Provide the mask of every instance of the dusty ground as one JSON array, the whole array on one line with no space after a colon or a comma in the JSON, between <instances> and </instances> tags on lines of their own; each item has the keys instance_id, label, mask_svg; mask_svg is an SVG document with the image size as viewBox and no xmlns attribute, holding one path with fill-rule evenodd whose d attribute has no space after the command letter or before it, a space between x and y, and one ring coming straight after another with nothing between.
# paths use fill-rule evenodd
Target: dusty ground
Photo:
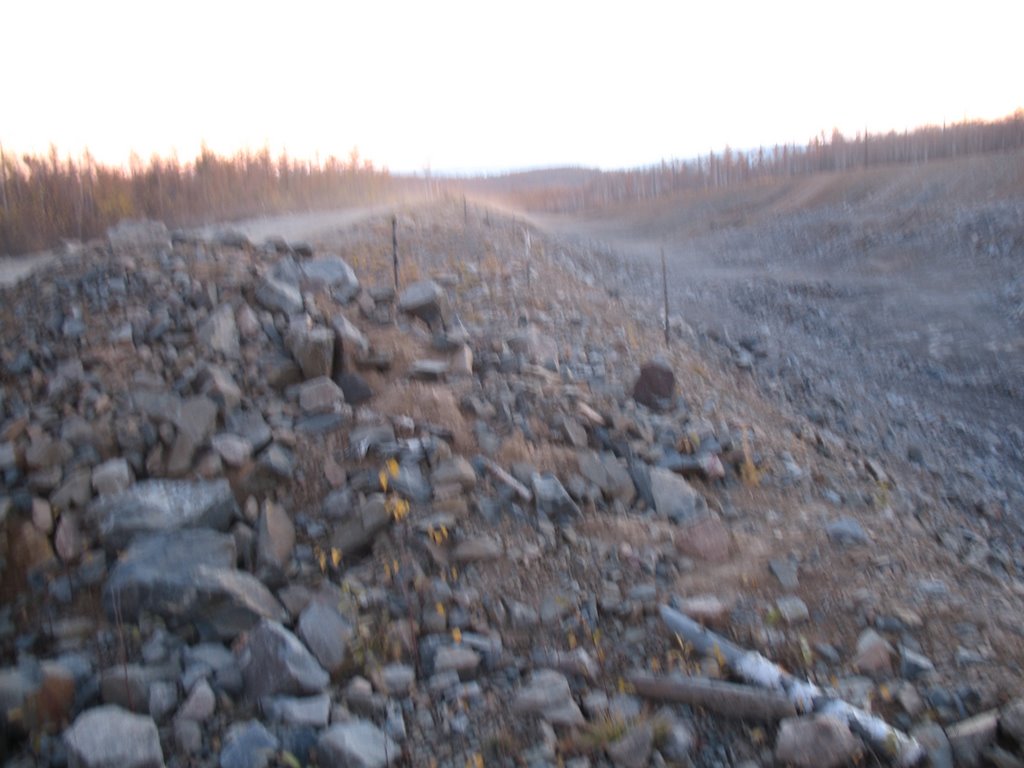
<instances>
[{"instance_id":1,"label":"dusty ground","mask_svg":"<svg viewBox=\"0 0 1024 768\"><path fill-rule=\"evenodd\" d=\"M1024 172L1024 155L1016 154L913 167L859 171L622 207L592 215L534 217L538 224L595 251L604 251L613 266L624 268L620 289L636 297L660 295L660 248L667 254L671 309L727 355L746 345L758 358L753 375L759 387L779 402L917 477L959 512L960 522L971 526L980 511L996 524L990 543L1012 553L1019 573L1024 518Z\"/></svg>"}]
</instances>

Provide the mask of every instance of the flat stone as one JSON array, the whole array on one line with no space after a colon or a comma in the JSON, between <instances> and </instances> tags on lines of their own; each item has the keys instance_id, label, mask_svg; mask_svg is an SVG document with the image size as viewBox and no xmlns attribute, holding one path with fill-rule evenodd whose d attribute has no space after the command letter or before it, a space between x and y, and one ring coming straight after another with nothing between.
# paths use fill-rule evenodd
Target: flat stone
<instances>
[{"instance_id":1,"label":"flat stone","mask_svg":"<svg viewBox=\"0 0 1024 768\"><path fill-rule=\"evenodd\" d=\"M164 760L156 725L151 717L133 714L115 705L106 705L87 710L78 716L73 724L64 734L64 741L67 748L69 768L163 768Z\"/></svg>"},{"instance_id":2,"label":"flat stone","mask_svg":"<svg viewBox=\"0 0 1024 768\"><path fill-rule=\"evenodd\" d=\"M416 682L416 671L412 666L400 663L393 663L384 666L380 673L381 686L384 693L391 696L407 696Z\"/></svg>"},{"instance_id":3,"label":"flat stone","mask_svg":"<svg viewBox=\"0 0 1024 768\"><path fill-rule=\"evenodd\" d=\"M849 764L862 753L862 744L850 731L847 725L834 717L820 714L807 717L787 718L781 722L775 748L775 757L780 764L791 765L797 768L838 768Z\"/></svg>"},{"instance_id":4,"label":"flat stone","mask_svg":"<svg viewBox=\"0 0 1024 768\"><path fill-rule=\"evenodd\" d=\"M104 546L110 549L120 549L137 534L199 527L226 530L239 509L227 480L189 482L185 481L147 480L136 484L123 492L94 500L87 509L87 517L97 529Z\"/></svg>"},{"instance_id":5,"label":"flat stone","mask_svg":"<svg viewBox=\"0 0 1024 768\"><path fill-rule=\"evenodd\" d=\"M302 642L278 622L263 619L248 635L242 651L242 672L247 696L252 700L279 694L300 695L320 693L329 684L329 676Z\"/></svg>"},{"instance_id":6,"label":"flat stone","mask_svg":"<svg viewBox=\"0 0 1024 768\"><path fill-rule=\"evenodd\" d=\"M707 516L708 511L706 500L683 478L667 469L654 467L650 469L650 485L657 514L675 522L684 522Z\"/></svg>"},{"instance_id":7,"label":"flat stone","mask_svg":"<svg viewBox=\"0 0 1024 768\"><path fill-rule=\"evenodd\" d=\"M194 685L188 696L179 709L177 714L177 718L188 719L203 722L212 716L216 709L216 697L208 682L203 679Z\"/></svg>"},{"instance_id":8,"label":"flat stone","mask_svg":"<svg viewBox=\"0 0 1024 768\"><path fill-rule=\"evenodd\" d=\"M360 292L360 283L352 267L340 257L335 255L323 255L300 263L300 268L306 279L312 283L325 286L329 289L333 298L341 304L347 304Z\"/></svg>"},{"instance_id":9,"label":"flat stone","mask_svg":"<svg viewBox=\"0 0 1024 768\"><path fill-rule=\"evenodd\" d=\"M769 567L772 573L783 587L790 590L796 589L799 585L798 570L797 564L787 559L774 559L769 562Z\"/></svg>"},{"instance_id":10,"label":"flat stone","mask_svg":"<svg viewBox=\"0 0 1024 768\"><path fill-rule=\"evenodd\" d=\"M531 483L538 511L546 515L551 519L560 521L579 518L582 513L557 477L549 473L534 473L531 477Z\"/></svg>"},{"instance_id":11,"label":"flat stone","mask_svg":"<svg viewBox=\"0 0 1024 768\"><path fill-rule=\"evenodd\" d=\"M229 371L221 366L211 364L206 366L201 377L201 392L215 402L220 413L225 416L240 405L242 397L241 390Z\"/></svg>"},{"instance_id":12,"label":"flat stone","mask_svg":"<svg viewBox=\"0 0 1024 768\"><path fill-rule=\"evenodd\" d=\"M259 721L253 720L247 722L231 724L224 737L224 744L219 756L219 768L267 768L280 748L280 743L277 737L268 731Z\"/></svg>"},{"instance_id":13,"label":"flat stone","mask_svg":"<svg viewBox=\"0 0 1024 768\"><path fill-rule=\"evenodd\" d=\"M988 711L957 723L946 728L946 733L957 766L972 767L982 765L982 757L986 750L995 743L999 723L998 712Z\"/></svg>"},{"instance_id":14,"label":"flat stone","mask_svg":"<svg viewBox=\"0 0 1024 768\"><path fill-rule=\"evenodd\" d=\"M272 275L266 274L256 290L255 298L257 303L264 308L272 312L279 312L290 316L300 313L304 306L302 296L298 286L277 278Z\"/></svg>"},{"instance_id":15,"label":"flat stone","mask_svg":"<svg viewBox=\"0 0 1024 768\"><path fill-rule=\"evenodd\" d=\"M226 431L241 437L251 443L253 452L258 452L268 445L272 439L272 431L261 412L254 410L234 410L229 413L226 419Z\"/></svg>"},{"instance_id":16,"label":"flat stone","mask_svg":"<svg viewBox=\"0 0 1024 768\"><path fill-rule=\"evenodd\" d=\"M318 377L330 377L333 371L335 333L330 329L322 326L308 326L305 322L295 321L291 325L285 339L286 347L301 369L304 379L314 379Z\"/></svg>"},{"instance_id":17,"label":"flat stone","mask_svg":"<svg viewBox=\"0 0 1024 768\"><path fill-rule=\"evenodd\" d=\"M890 643L875 631L871 629L865 629L858 638L856 652L853 662L854 669L863 674L878 678L890 675L892 671L892 659L895 651Z\"/></svg>"},{"instance_id":18,"label":"flat stone","mask_svg":"<svg viewBox=\"0 0 1024 768\"><path fill-rule=\"evenodd\" d=\"M112 570L103 593L104 605L110 617L135 622L143 610L158 614L173 623L193 623L213 636L229 639L250 628L261 618L286 619L286 612L264 585L248 573L234 570L235 546L231 536L203 529L156 534L139 539L126 550Z\"/></svg>"},{"instance_id":19,"label":"flat stone","mask_svg":"<svg viewBox=\"0 0 1024 768\"><path fill-rule=\"evenodd\" d=\"M59 511L63 511L73 508L84 508L92 497L92 488L91 471L86 468L79 468L66 474L62 483L51 496L49 501L53 508Z\"/></svg>"},{"instance_id":20,"label":"flat stone","mask_svg":"<svg viewBox=\"0 0 1024 768\"><path fill-rule=\"evenodd\" d=\"M221 304L197 330L197 340L201 346L227 358L237 358L240 353L240 339L233 308L228 304Z\"/></svg>"},{"instance_id":21,"label":"flat stone","mask_svg":"<svg viewBox=\"0 0 1024 768\"><path fill-rule=\"evenodd\" d=\"M329 721L331 702L330 696L326 693L307 697L294 697L282 696L268 697L261 700L261 708L265 716L270 720L294 726L307 726L315 728L321 728L326 727Z\"/></svg>"},{"instance_id":22,"label":"flat stone","mask_svg":"<svg viewBox=\"0 0 1024 768\"><path fill-rule=\"evenodd\" d=\"M676 599L675 605L678 610L693 619L703 624L720 625L727 619L733 604L725 602L715 595L697 595L689 597Z\"/></svg>"},{"instance_id":23,"label":"flat stone","mask_svg":"<svg viewBox=\"0 0 1024 768\"><path fill-rule=\"evenodd\" d=\"M383 768L399 762L402 752L400 746L369 720L353 719L332 726L320 735L317 744L317 753L320 764L344 766L351 768Z\"/></svg>"},{"instance_id":24,"label":"flat stone","mask_svg":"<svg viewBox=\"0 0 1024 768\"><path fill-rule=\"evenodd\" d=\"M503 544L497 537L482 534L465 538L457 543L451 554L452 560L457 563L484 562L491 561L501 558L504 554Z\"/></svg>"},{"instance_id":25,"label":"flat stone","mask_svg":"<svg viewBox=\"0 0 1024 768\"><path fill-rule=\"evenodd\" d=\"M481 662L481 655L471 648L461 645L451 645L439 647L434 658L434 673L441 673L449 671L456 671L462 680L473 677Z\"/></svg>"},{"instance_id":26,"label":"flat stone","mask_svg":"<svg viewBox=\"0 0 1024 768\"><path fill-rule=\"evenodd\" d=\"M252 459L253 448L252 444L244 438L230 433L221 433L211 437L211 446L227 466L237 468L245 465Z\"/></svg>"},{"instance_id":27,"label":"flat stone","mask_svg":"<svg viewBox=\"0 0 1024 768\"><path fill-rule=\"evenodd\" d=\"M286 571L291 559L296 537L294 524L283 507L271 501L267 500L263 505L258 523L256 547L256 575L265 583L279 585L284 583Z\"/></svg>"},{"instance_id":28,"label":"flat stone","mask_svg":"<svg viewBox=\"0 0 1024 768\"><path fill-rule=\"evenodd\" d=\"M447 305L444 290L440 285L430 280L414 283L403 290L398 299L398 308L400 312L411 315L420 319L433 329L440 331L444 329L447 313Z\"/></svg>"},{"instance_id":29,"label":"flat stone","mask_svg":"<svg viewBox=\"0 0 1024 768\"><path fill-rule=\"evenodd\" d=\"M555 725L582 725L585 721L581 712L573 697L566 677L557 671L541 669L533 672L528 683L518 691L512 703L513 710L520 713L539 715Z\"/></svg>"},{"instance_id":30,"label":"flat stone","mask_svg":"<svg viewBox=\"0 0 1024 768\"><path fill-rule=\"evenodd\" d=\"M830 523L826 527L826 533L831 541L844 546L869 543L870 539L867 533L856 519L849 517L844 517Z\"/></svg>"},{"instance_id":31,"label":"flat stone","mask_svg":"<svg viewBox=\"0 0 1024 768\"><path fill-rule=\"evenodd\" d=\"M478 479L471 463L462 456L454 456L438 463L431 474L431 482L434 486L457 485L465 492L472 491Z\"/></svg>"},{"instance_id":32,"label":"flat stone","mask_svg":"<svg viewBox=\"0 0 1024 768\"><path fill-rule=\"evenodd\" d=\"M440 360L421 359L413 361L409 369L408 374L411 379L422 381L435 382L444 380L449 370L449 362Z\"/></svg>"},{"instance_id":33,"label":"flat stone","mask_svg":"<svg viewBox=\"0 0 1024 768\"><path fill-rule=\"evenodd\" d=\"M776 606L783 620L790 625L801 623L809 620L809 610L803 600L796 596L784 596L776 599Z\"/></svg>"},{"instance_id":34,"label":"flat stone","mask_svg":"<svg viewBox=\"0 0 1024 768\"><path fill-rule=\"evenodd\" d=\"M728 560L733 549L732 536L728 527L717 515L700 518L680 524L675 543L678 551L688 557L714 563L720 563Z\"/></svg>"},{"instance_id":35,"label":"flat stone","mask_svg":"<svg viewBox=\"0 0 1024 768\"><path fill-rule=\"evenodd\" d=\"M1000 713L1000 728L1006 733L1016 740L1018 744L1024 746L1024 697L1020 697L1012 701L1004 707Z\"/></svg>"},{"instance_id":36,"label":"flat stone","mask_svg":"<svg viewBox=\"0 0 1024 768\"><path fill-rule=\"evenodd\" d=\"M924 750L928 760L928 764L933 768L954 768L953 752L945 731L938 723L928 722L917 726L911 731L910 735L917 740Z\"/></svg>"},{"instance_id":37,"label":"flat stone","mask_svg":"<svg viewBox=\"0 0 1024 768\"><path fill-rule=\"evenodd\" d=\"M306 413L328 413L338 410L345 402L344 393L333 380L324 375L305 382L299 387L299 400L300 408Z\"/></svg>"},{"instance_id":38,"label":"flat stone","mask_svg":"<svg viewBox=\"0 0 1024 768\"><path fill-rule=\"evenodd\" d=\"M331 605L321 600L314 599L304 608L299 617L297 632L320 664L328 673L333 674L341 670L347 658L349 645L355 634L355 628L344 616Z\"/></svg>"},{"instance_id":39,"label":"flat stone","mask_svg":"<svg viewBox=\"0 0 1024 768\"><path fill-rule=\"evenodd\" d=\"M345 557L365 551L372 543L378 534L388 526L391 521L391 515L387 509L382 495L377 494L370 497L341 521L333 526L331 536L332 546L338 548Z\"/></svg>"},{"instance_id":40,"label":"flat stone","mask_svg":"<svg viewBox=\"0 0 1024 768\"><path fill-rule=\"evenodd\" d=\"M118 457L109 460L93 468L91 479L93 488L99 496L110 496L126 490L134 480L134 475L127 461L122 457Z\"/></svg>"},{"instance_id":41,"label":"flat stone","mask_svg":"<svg viewBox=\"0 0 1024 768\"><path fill-rule=\"evenodd\" d=\"M355 372L346 372L339 375L336 374L336 381L342 391L344 397L344 401L350 405L357 406L369 401L374 395L373 389L362 375Z\"/></svg>"}]
</instances>

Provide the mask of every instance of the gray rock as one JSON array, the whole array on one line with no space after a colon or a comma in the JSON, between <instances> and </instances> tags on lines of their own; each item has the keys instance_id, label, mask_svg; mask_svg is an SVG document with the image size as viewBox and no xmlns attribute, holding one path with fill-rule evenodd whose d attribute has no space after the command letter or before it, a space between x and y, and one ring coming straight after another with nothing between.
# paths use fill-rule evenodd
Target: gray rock
<instances>
[{"instance_id":1,"label":"gray rock","mask_svg":"<svg viewBox=\"0 0 1024 768\"><path fill-rule=\"evenodd\" d=\"M798 570L798 566L790 560L786 559L774 559L769 561L769 568L783 587L790 590L796 589L799 585Z\"/></svg>"},{"instance_id":2,"label":"gray rock","mask_svg":"<svg viewBox=\"0 0 1024 768\"><path fill-rule=\"evenodd\" d=\"M372 399L374 393L368 382L360 374L353 372L346 372L336 376L336 381L341 389L344 397L345 402L353 406L358 406Z\"/></svg>"},{"instance_id":3,"label":"gray rock","mask_svg":"<svg viewBox=\"0 0 1024 768\"><path fill-rule=\"evenodd\" d=\"M177 685L168 681L156 680L149 686L148 697L148 713L158 723L163 722L175 709L179 703Z\"/></svg>"},{"instance_id":4,"label":"gray rock","mask_svg":"<svg viewBox=\"0 0 1024 768\"><path fill-rule=\"evenodd\" d=\"M900 673L903 678L907 680L915 680L927 674L935 671L934 663L929 658L906 647L902 646L900 650Z\"/></svg>"},{"instance_id":5,"label":"gray rock","mask_svg":"<svg viewBox=\"0 0 1024 768\"><path fill-rule=\"evenodd\" d=\"M309 326L308 318L302 317L291 322L285 341L288 351L299 365L302 371L304 379L313 379L319 377L330 377L333 371L335 335L332 330L322 326Z\"/></svg>"},{"instance_id":6,"label":"gray rock","mask_svg":"<svg viewBox=\"0 0 1024 768\"><path fill-rule=\"evenodd\" d=\"M91 479L93 488L99 496L110 496L126 490L134 480L134 476L128 462L123 458L113 458L93 468Z\"/></svg>"},{"instance_id":7,"label":"gray rock","mask_svg":"<svg viewBox=\"0 0 1024 768\"><path fill-rule=\"evenodd\" d=\"M241 390L229 371L220 366L211 364L206 366L200 378L200 384L201 392L213 400L217 405L219 412L225 416L238 407L241 401L242 395Z\"/></svg>"},{"instance_id":8,"label":"gray rock","mask_svg":"<svg viewBox=\"0 0 1024 768\"><path fill-rule=\"evenodd\" d=\"M809 611L807 606L802 599L796 596L784 596L777 598L776 603L777 609L785 622L790 625L801 623L809 619Z\"/></svg>"},{"instance_id":9,"label":"gray rock","mask_svg":"<svg viewBox=\"0 0 1024 768\"><path fill-rule=\"evenodd\" d=\"M480 535L467 537L460 540L453 549L451 555L452 560L457 563L486 562L495 560L503 556L504 550L502 542L498 537L482 534Z\"/></svg>"},{"instance_id":10,"label":"gray rock","mask_svg":"<svg viewBox=\"0 0 1024 768\"><path fill-rule=\"evenodd\" d=\"M201 679L193 687L186 699L178 710L176 717L180 719L188 719L203 722L212 716L216 709L216 696L206 679Z\"/></svg>"},{"instance_id":11,"label":"gray rock","mask_svg":"<svg viewBox=\"0 0 1024 768\"><path fill-rule=\"evenodd\" d=\"M321 600L313 599L300 614L297 630L300 638L304 641L319 663L331 674L340 670L345 663L349 644L355 633L354 626L331 605Z\"/></svg>"},{"instance_id":12,"label":"gray rock","mask_svg":"<svg viewBox=\"0 0 1024 768\"><path fill-rule=\"evenodd\" d=\"M211 446L227 466L237 468L245 465L252 459L253 448L252 444L244 438L230 433L221 433L211 437Z\"/></svg>"},{"instance_id":13,"label":"gray rock","mask_svg":"<svg viewBox=\"0 0 1024 768\"><path fill-rule=\"evenodd\" d=\"M200 345L209 349L227 358L237 358L240 353L240 338L233 308L228 304L222 304L215 310L199 328L197 332L197 339Z\"/></svg>"},{"instance_id":14,"label":"gray rock","mask_svg":"<svg viewBox=\"0 0 1024 768\"><path fill-rule=\"evenodd\" d=\"M141 713L149 713L149 690L152 684L163 677L166 671L158 667L144 666L128 663L105 669L100 675L100 693L103 703L117 705L125 709Z\"/></svg>"},{"instance_id":15,"label":"gray rock","mask_svg":"<svg viewBox=\"0 0 1024 768\"><path fill-rule=\"evenodd\" d=\"M108 549L120 549L137 534L199 527L226 530L239 509L227 480L190 482L184 481L150 480L138 483L123 492L94 500L87 509L87 517L98 531L102 542Z\"/></svg>"},{"instance_id":16,"label":"gray rock","mask_svg":"<svg viewBox=\"0 0 1024 768\"><path fill-rule=\"evenodd\" d=\"M473 469L473 465L468 462L464 457L454 456L450 459L445 459L439 462L430 475L430 481L435 485L457 485L467 492L476 486L476 473Z\"/></svg>"},{"instance_id":17,"label":"gray rock","mask_svg":"<svg viewBox=\"0 0 1024 768\"><path fill-rule=\"evenodd\" d=\"M349 768L383 768L398 762L401 756L401 747L370 721L359 719L355 719L334 725L322 733L317 743L317 754L321 764L345 766Z\"/></svg>"},{"instance_id":18,"label":"gray rock","mask_svg":"<svg viewBox=\"0 0 1024 768\"><path fill-rule=\"evenodd\" d=\"M953 754L949 741L943 728L937 723L930 722L919 725L912 730L910 735L918 741L926 753L929 764L933 768L954 768Z\"/></svg>"},{"instance_id":19,"label":"gray rock","mask_svg":"<svg viewBox=\"0 0 1024 768\"><path fill-rule=\"evenodd\" d=\"M347 304L359 293L360 285L354 271L341 257L333 255L324 255L301 263L300 268L308 281L326 286L330 291L333 298L341 304Z\"/></svg>"},{"instance_id":20,"label":"gray rock","mask_svg":"<svg viewBox=\"0 0 1024 768\"><path fill-rule=\"evenodd\" d=\"M226 431L244 438L251 444L254 452L258 452L270 443L272 438L272 432L261 412L254 410L236 410L229 413L226 420Z\"/></svg>"},{"instance_id":21,"label":"gray rock","mask_svg":"<svg viewBox=\"0 0 1024 768\"><path fill-rule=\"evenodd\" d=\"M276 721L295 726L308 726L316 728L326 727L329 721L331 702L330 697L326 692L315 696L305 697L295 697L281 696L265 698L261 701L261 708L264 714L269 720Z\"/></svg>"},{"instance_id":22,"label":"gray rock","mask_svg":"<svg viewBox=\"0 0 1024 768\"><path fill-rule=\"evenodd\" d=\"M690 485L685 479L666 469L654 467L650 469L650 488L654 499L655 509L658 515L680 523L693 521L708 516L707 503L703 496Z\"/></svg>"},{"instance_id":23,"label":"gray rock","mask_svg":"<svg viewBox=\"0 0 1024 768\"><path fill-rule=\"evenodd\" d=\"M290 316L300 313L303 309L303 299L298 286L267 274L261 281L255 293L256 302L262 307L272 312L279 312Z\"/></svg>"},{"instance_id":24,"label":"gray rock","mask_svg":"<svg viewBox=\"0 0 1024 768\"><path fill-rule=\"evenodd\" d=\"M201 445L212 433L216 423L218 409L216 403L210 398L203 396L197 396L184 399L179 410L173 419L174 424L180 434L186 434L196 446Z\"/></svg>"},{"instance_id":25,"label":"gray rock","mask_svg":"<svg viewBox=\"0 0 1024 768\"><path fill-rule=\"evenodd\" d=\"M266 583L276 585L283 584L286 570L290 562L295 543L295 527L287 512L279 505L269 500L263 503L258 525L256 547L256 556L257 576Z\"/></svg>"},{"instance_id":26,"label":"gray rock","mask_svg":"<svg viewBox=\"0 0 1024 768\"><path fill-rule=\"evenodd\" d=\"M363 333L343 315L337 314L331 320L331 327L335 334L335 349L334 370L336 374L343 371L350 371L356 359L368 355L370 348L369 341Z\"/></svg>"},{"instance_id":27,"label":"gray rock","mask_svg":"<svg viewBox=\"0 0 1024 768\"><path fill-rule=\"evenodd\" d=\"M820 714L807 717L786 718L781 722L775 749L775 756L778 763L804 768L836 768L847 765L863 752L861 742L852 734L846 724L834 717Z\"/></svg>"},{"instance_id":28,"label":"gray rock","mask_svg":"<svg viewBox=\"0 0 1024 768\"><path fill-rule=\"evenodd\" d=\"M84 508L92 497L92 490L91 471L86 468L79 468L66 474L63 482L50 497L49 501L54 510L62 511L74 508Z\"/></svg>"},{"instance_id":29,"label":"gray rock","mask_svg":"<svg viewBox=\"0 0 1024 768\"><path fill-rule=\"evenodd\" d=\"M190 720L174 720L173 725L174 742L178 752L185 755L197 755L202 748L203 742L202 728L198 722Z\"/></svg>"},{"instance_id":30,"label":"gray rock","mask_svg":"<svg viewBox=\"0 0 1024 768\"><path fill-rule=\"evenodd\" d=\"M346 556L364 551L368 548L379 533L387 527L391 520L391 516L386 507L383 494L374 494L344 519L332 527L331 543Z\"/></svg>"},{"instance_id":31,"label":"gray rock","mask_svg":"<svg viewBox=\"0 0 1024 768\"><path fill-rule=\"evenodd\" d=\"M645 768L649 763L654 741L654 730L651 722L639 722L628 726L625 733L607 747L606 751L616 768Z\"/></svg>"},{"instance_id":32,"label":"gray rock","mask_svg":"<svg viewBox=\"0 0 1024 768\"><path fill-rule=\"evenodd\" d=\"M678 717L671 708L665 707L657 713L655 719L656 727L662 734L659 745L659 750L666 759L679 763L686 763L697 746L697 739L692 725Z\"/></svg>"},{"instance_id":33,"label":"gray rock","mask_svg":"<svg viewBox=\"0 0 1024 768\"><path fill-rule=\"evenodd\" d=\"M329 676L306 647L298 638L276 621L263 620L249 633L242 655L242 670L246 694L252 701L278 694L291 695L302 695L319 693L329 684Z\"/></svg>"},{"instance_id":34,"label":"gray rock","mask_svg":"<svg viewBox=\"0 0 1024 768\"><path fill-rule=\"evenodd\" d=\"M555 725L581 725L585 722L583 715L573 697L566 677L557 671L540 669L533 672L529 682L518 691L512 703L513 710L520 713L536 714Z\"/></svg>"},{"instance_id":35,"label":"gray rock","mask_svg":"<svg viewBox=\"0 0 1024 768\"><path fill-rule=\"evenodd\" d=\"M443 288L435 282L430 280L414 283L403 290L398 300L398 308L400 312L414 316L426 323L432 330L441 331L446 327L448 311L446 298Z\"/></svg>"},{"instance_id":36,"label":"gray rock","mask_svg":"<svg viewBox=\"0 0 1024 768\"><path fill-rule=\"evenodd\" d=\"M412 666L400 663L393 663L383 666L380 676L383 692L391 696L406 696L411 690L416 680L416 672Z\"/></svg>"},{"instance_id":37,"label":"gray rock","mask_svg":"<svg viewBox=\"0 0 1024 768\"><path fill-rule=\"evenodd\" d=\"M528 362L545 368L554 371L558 370L560 359L557 342L551 337L542 333L536 326L531 326L507 339L508 346L515 353L521 356Z\"/></svg>"},{"instance_id":38,"label":"gray rock","mask_svg":"<svg viewBox=\"0 0 1024 768\"><path fill-rule=\"evenodd\" d=\"M229 727L224 738L224 744L219 756L219 768L266 768L280 747L280 741L258 721L252 720L244 723L235 723Z\"/></svg>"},{"instance_id":39,"label":"gray rock","mask_svg":"<svg viewBox=\"0 0 1024 768\"><path fill-rule=\"evenodd\" d=\"M1014 739L1019 745L1024 746L1024 697L1020 697L1012 701L1004 707L1000 713L1000 718L999 722L1001 730Z\"/></svg>"},{"instance_id":40,"label":"gray rock","mask_svg":"<svg viewBox=\"0 0 1024 768\"><path fill-rule=\"evenodd\" d=\"M201 631L219 638L229 639L250 628L261 618L286 619L285 611L262 583L247 573L234 570L235 546L231 536L201 529L158 534L141 538L130 546L113 568L104 589L103 600L108 615L115 619L135 622L144 610L154 613L173 623L191 622L198 625Z\"/></svg>"},{"instance_id":41,"label":"gray rock","mask_svg":"<svg viewBox=\"0 0 1024 768\"><path fill-rule=\"evenodd\" d=\"M344 393L335 382L326 376L321 376L304 382L299 388L299 404L303 412L312 414L337 412L345 402Z\"/></svg>"},{"instance_id":42,"label":"gray rock","mask_svg":"<svg viewBox=\"0 0 1024 768\"><path fill-rule=\"evenodd\" d=\"M826 527L826 532L830 540L841 545L867 544L870 540L869 536L857 520L849 517L844 517L830 523Z\"/></svg>"},{"instance_id":43,"label":"gray rock","mask_svg":"<svg viewBox=\"0 0 1024 768\"><path fill-rule=\"evenodd\" d=\"M259 454L256 461L244 478L244 487L248 493L257 495L271 491L291 481L295 470L295 460L293 452L285 446L275 442L270 445Z\"/></svg>"},{"instance_id":44,"label":"gray rock","mask_svg":"<svg viewBox=\"0 0 1024 768\"><path fill-rule=\"evenodd\" d=\"M67 748L69 768L163 768L164 762L156 724L150 717L133 714L115 705L107 705L88 710L79 715L73 724L64 734L64 741Z\"/></svg>"},{"instance_id":45,"label":"gray rock","mask_svg":"<svg viewBox=\"0 0 1024 768\"><path fill-rule=\"evenodd\" d=\"M892 671L892 659L894 652L892 645L884 638L871 628L863 630L857 639L856 654L853 660L853 667L860 673L878 678L888 676Z\"/></svg>"},{"instance_id":46,"label":"gray rock","mask_svg":"<svg viewBox=\"0 0 1024 768\"><path fill-rule=\"evenodd\" d=\"M562 521L581 517L581 511L559 480L554 475L547 473L543 474L535 473L531 476L531 482L538 511L553 519Z\"/></svg>"},{"instance_id":47,"label":"gray rock","mask_svg":"<svg viewBox=\"0 0 1024 768\"><path fill-rule=\"evenodd\" d=\"M997 711L987 711L946 728L946 734L957 766L964 766L964 768L973 768L982 764L982 757L988 748L995 744L999 721Z\"/></svg>"},{"instance_id":48,"label":"gray rock","mask_svg":"<svg viewBox=\"0 0 1024 768\"><path fill-rule=\"evenodd\" d=\"M473 677L481 662L481 655L471 648L461 645L450 645L438 648L434 658L434 673L441 673L453 671L459 674L460 678L465 680Z\"/></svg>"}]
</instances>

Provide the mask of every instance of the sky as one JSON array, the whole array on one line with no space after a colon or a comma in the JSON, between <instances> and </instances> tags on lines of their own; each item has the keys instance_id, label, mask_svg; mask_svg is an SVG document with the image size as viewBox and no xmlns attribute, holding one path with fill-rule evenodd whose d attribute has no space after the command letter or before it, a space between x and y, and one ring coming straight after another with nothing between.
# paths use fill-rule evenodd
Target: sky
<instances>
[{"instance_id":1,"label":"sky","mask_svg":"<svg viewBox=\"0 0 1024 768\"><path fill-rule=\"evenodd\" d=\"M8 152L46 152L53 143L62 155L78 156L86 147L101 163L126 164L132 153L194 159L203 143L220 154L265 147L300 158L347 157L354 146L363 157L397 172L483 172L552 166L632 167L719 150L806 141L818 133L898 130L927 124L1003 117L1024 106L1024 64L1020 44L1024 5L1020 0L858 0L849 4L827 0L617 0L351 0L278 2L218 0L13 0L0 14L5 31L0 49L0 141Z\"/></svg>"}]
</instances>

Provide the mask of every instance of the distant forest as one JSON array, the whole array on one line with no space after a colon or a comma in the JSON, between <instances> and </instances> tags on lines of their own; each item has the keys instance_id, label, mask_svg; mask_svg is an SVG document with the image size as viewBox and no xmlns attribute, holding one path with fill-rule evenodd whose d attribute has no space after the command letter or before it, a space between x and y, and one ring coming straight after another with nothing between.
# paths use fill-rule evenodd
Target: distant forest
<instances>
[{"instance_id":1,"label":"distant forest","mask_svg":"<svg viewBox=\"0 0 1024 768\"><path fill-rule=\"evenodd\" d=\"M222 157L205 148L194 161L184 163L155 157L146 163L134 156L127 169L96 163L88 153L80 159L62 159L54 146L48 156L13 156L0 150L0 254L18 254L54 247L63 239L84 240L103 235L108 227L125 218L155 218L175 227L192 226L271 213L372 203L383 199L407 183L361 159L355 149L345 161L334 157L318 164L281 156L273 158L267 150Z\"/></svg>"},{"instance_id":2,"label":"distant forest","mask_svg":"<svg viewBox=\"0 0 1024 768\"><path fill-rule=\"evenodd\" d=\"M993 122L969 121L943 126L929 126L902 133L858 134L849 139L835 129L829 137L823 132L803 146L791 144L740 151L729 148L688 160L663 161L659 165L616 171L602 172L573 168L533 171L490 178L483 182L469 181L469 187L501 195L528 209L556 212L575 212L622 202L656 199L686 191L707 190L807 175L898 164L918 164L976 154L1017 150L1024 147L1024 109L1018 109L1013 115Z\"/></svg>"},{"instance_id":3,"label":"distant forest","mask_svg":"<svg viewBox=\"0 0 1024 768\"><path fill-rule=\"evenodd\" d=\"M53 247L63 239L84 240L99 236L122 218L155 217L179 228L266 214L381 202L413 189L498 196L532 210L579 211L621 202L654 199L692 190L707 190L818 173L905 163L923 163L974 154L1017 150L1024 147L1024 108L1012 115L994 122L966 121L946 126L929 126L902 133L843 135L838 131L813 137L805 146L791 144L741 151L729 148L689 160L674 160L643 168L605 172L582 168L553 169L477 179L429 179L393 175L360 158L355 149L346 160L333 157L318 163L273 156L266 150L222 157L205 148L193 162L155 157L146 163L135 157L126 169L96 163L88 153L79 159L61 158L55 146L47 156L14 156L0 148L0 254L18 254Z\"/></svg>"}]
</instances>

